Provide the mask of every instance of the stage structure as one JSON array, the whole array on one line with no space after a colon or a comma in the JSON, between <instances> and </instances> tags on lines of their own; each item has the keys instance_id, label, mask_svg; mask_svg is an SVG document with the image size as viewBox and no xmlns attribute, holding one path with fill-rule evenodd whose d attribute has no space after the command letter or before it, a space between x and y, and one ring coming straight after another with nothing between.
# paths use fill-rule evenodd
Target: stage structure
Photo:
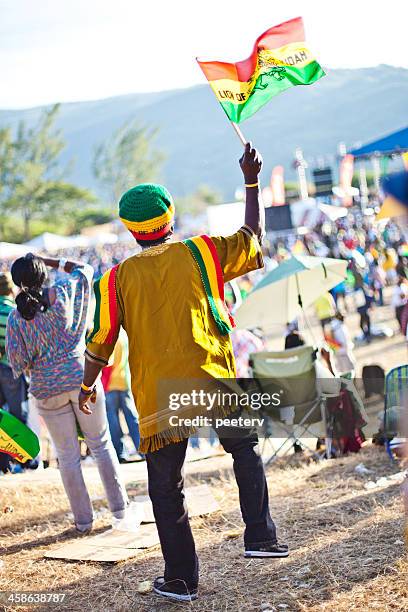
<instances>
[{"instance_id":1,"label":"stage structure","mask_svg":"<svg viewBox=\"0 0 408 612\"><path fill-rule=\"evenodd\" d=\"M371 162L377 194L380 193L380 177L388 172L388 161L400 158L402 166L408 169L408 127L406 127L382 137L376 140L347 152L354 157L354 162L361 162L359 175L360 177L360 193L364 195L367 191L365 165L367 161ZM396 166L396 170L401 169Z\"/></svg>"}]
</instances>

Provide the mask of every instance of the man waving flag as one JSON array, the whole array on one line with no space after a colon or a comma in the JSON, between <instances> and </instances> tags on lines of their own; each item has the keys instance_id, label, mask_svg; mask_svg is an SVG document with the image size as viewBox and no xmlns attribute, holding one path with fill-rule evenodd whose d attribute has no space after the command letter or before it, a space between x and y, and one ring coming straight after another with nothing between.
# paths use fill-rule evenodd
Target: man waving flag
<instances>
[{"instance_id":1,"label":"man waving flag","mask_svg":"<svg viewBox=\"0 0 408 612\"><path fill-rule=\"evenodd\" d=\"M255 113L273 97L292 86L312 84L326 74L306 45L302 18L299 17L283 23L268 30L256 40L251 56L247 59L236 63L229 63L217 61L205 62L197 60L216 96L231 122L238 123L250 117Z\"/></svg>"}]
</instances>

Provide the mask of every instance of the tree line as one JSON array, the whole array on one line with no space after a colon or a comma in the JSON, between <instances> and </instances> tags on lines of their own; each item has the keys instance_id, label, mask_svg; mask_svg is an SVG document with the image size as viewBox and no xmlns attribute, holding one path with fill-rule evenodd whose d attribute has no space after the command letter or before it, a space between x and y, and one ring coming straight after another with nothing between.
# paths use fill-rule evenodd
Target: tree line
<instances>
[{"instance_id":1,"label":"tree line","mask_svg":"<svg viewBox=\"0 0 408 612\"><path fill-rule=\"evenodd\" d=\"M32 125L21 120L14 130L11 126L0 128L0 241L13 242L26 241L46 230L61 234L77 234L85 227L107 222L117 217L117 203L123 192L138 183L160 181L165 154L156 146L157 128L141 125L136 121L125 123L107 140L95 148L92 168L95 178L105 196L103 202L92 190L74 184L68 179L74 159L63 167L60 156L66 146L62 131L55 126L60 107L56 105L43 110L36 123ZM175 199L179 218L188 213L194 215L204 212L207 206L221 202L221 195L209 186L200 184L193 194Z\"/></svg>"},{"instance_id":2,"label":"tree line","mask_svg":"<svg viewBox=\"0 0 408 612\"><path fill-rule=\"evenodd\" d=\"M40 228L63 233L72 233L78 231L85 225L92 225L110 220L114 217L114 204L125 190L137 183L157 180L165 157L154 145L156 131L133 122L125 124L107 141L96 147L92 171L107 195L108 204L103 204L92 190L74 184L67 179L70 173L70 163L63 167L61 163L61 154L66 145L62 132L55 125L60 106L56 104L42 112L36 124L29 126L22 120L14 130L10 127L0 128L0 239L12 242L27 241Z\"/></svg>"}]
</instances>

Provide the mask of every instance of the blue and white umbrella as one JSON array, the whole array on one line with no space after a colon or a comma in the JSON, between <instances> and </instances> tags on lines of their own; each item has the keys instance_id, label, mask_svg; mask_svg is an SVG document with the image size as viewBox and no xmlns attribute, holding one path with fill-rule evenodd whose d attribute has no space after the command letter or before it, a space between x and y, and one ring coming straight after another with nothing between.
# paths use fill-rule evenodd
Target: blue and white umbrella
<instances>
[{"instance_id":1,"label":"blue and white umbrella","mask_svg":"<svg viewBox=\"0 0 408 612\"><path fill-rule=\"evenodd\" d=\"M283 325L295 319L302 310L313 304L317 298L345 280L348 262L344 260L298 255L293 255L290 259L286 260L262 278L249 294L243 303L236 311L235 318L238 328L253 328L257 327L268 329L277 324Z\"/></svg>"}]
</instances>

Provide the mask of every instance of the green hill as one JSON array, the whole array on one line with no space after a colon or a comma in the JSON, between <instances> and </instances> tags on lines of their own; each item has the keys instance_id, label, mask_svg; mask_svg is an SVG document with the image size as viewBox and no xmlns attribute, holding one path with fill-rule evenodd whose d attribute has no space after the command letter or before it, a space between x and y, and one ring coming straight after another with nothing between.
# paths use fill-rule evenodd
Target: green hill
<instances>
[{"instance_id":1,"label":"green hill","mask_svg":"<svg viewBox=\"0 0 408 612\"><path fill-rule=\"evenodd\" d=\"M209 87L205 85L187 89L148 94L136 94L89 102L62 104L58 122L67 141L67 148L63 156L64 161L74 160L70 178L81 185L97 189L91 167L94 147L127 120L135 119L160 128L157 144L168 155L161 179L175 195L183 195L193 191L200 184L208 184L220 191L226 199L232 199L236 186L241 184L240 172L236 161L241 152L241 146ZM265 162L264 183L268 180L273 164L283 164L289 177L294 175L291 167L294 149L300 145L311 166L318 157L335 158L338 142L344 141L349 147L406 126L408 122L407 102L408 98L408 69L382 65L373 68L328 70L328 75L313 86L292 88L274 99L256 115L241 126L246 137L253 141L263 154ZM35 120L41 109L14 110L0 110L0 125L13 124L23 118L30 122Z\"/></svg>"}]
</instances>

